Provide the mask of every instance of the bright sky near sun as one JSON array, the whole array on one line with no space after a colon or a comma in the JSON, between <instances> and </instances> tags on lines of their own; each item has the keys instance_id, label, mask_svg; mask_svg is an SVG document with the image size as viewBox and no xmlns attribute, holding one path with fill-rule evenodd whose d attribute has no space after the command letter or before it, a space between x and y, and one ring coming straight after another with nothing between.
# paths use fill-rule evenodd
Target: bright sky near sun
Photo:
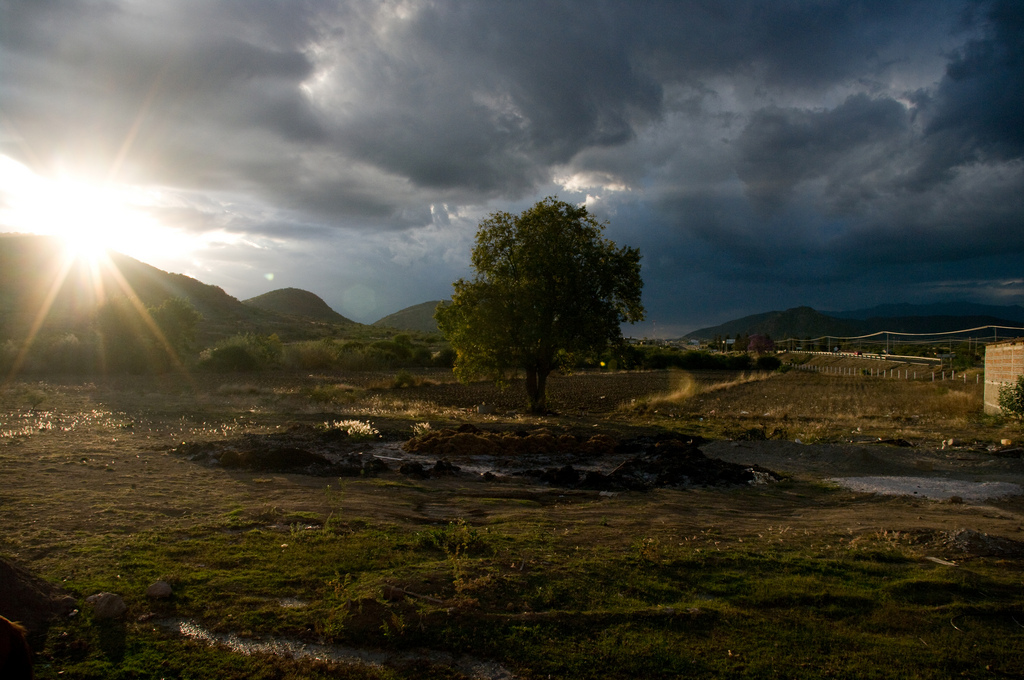
<instances>
[{"instance_id":1,"label":"bright sky near sun","mask_svg":"<svg viewBox=\"0 0 1024 680\"><path fill-rule=\"evenodd\" d=\"M169 200L157 190L121 186L72 177L48 178L40 176L27 167L6 156L0 155L0 224L7 231L55 236L63 240L70 252L77 256L94 259L108 250L120 252L149 263L183 259L193 256L212 243L232 242L238 239L217 231L193 237L163 224L151 214L154 208L166 208Z\"/></svg>"}]
</instances>

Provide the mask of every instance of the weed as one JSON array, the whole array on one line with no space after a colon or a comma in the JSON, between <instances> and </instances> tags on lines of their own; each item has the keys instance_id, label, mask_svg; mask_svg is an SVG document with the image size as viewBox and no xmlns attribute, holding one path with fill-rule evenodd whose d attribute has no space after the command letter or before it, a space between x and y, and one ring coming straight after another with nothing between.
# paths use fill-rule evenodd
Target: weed
<instances>
[{"instance_id":1,"label":"weed","mask_svg":"<svg viewBox=\"0 0 1024 680\"><path fill-rule=\"evenodd\" d=\"M311 401L317 403L350 403L356 400L362 392L355 387L345 384L320 384L312 387L307 393L307 398Z\"/></svg>"},{"instance_id":2,"label":"weed","mask_svg":"<svg viewBox=\"0 0 1024 680\"><path fill-rule=\"evenodd\" d=\"M327 430L334 429L345 431L350 439L354 441L363 441L380 437L380 432L369 423L357 420L343 420L341 421L329 421L324 423L323 426Z\"/></svg>"},{"instance_id":3,"label":"weed","mask_svg":"<svg viewBox=\"0 0 1024 680\"><path fill-rule=\"evenodd\" d=\"M412 374L404 370L398 372L391 384L391 387L396 389L416 386L417 382L418 382Z\"/></svg>"}]
</instances>

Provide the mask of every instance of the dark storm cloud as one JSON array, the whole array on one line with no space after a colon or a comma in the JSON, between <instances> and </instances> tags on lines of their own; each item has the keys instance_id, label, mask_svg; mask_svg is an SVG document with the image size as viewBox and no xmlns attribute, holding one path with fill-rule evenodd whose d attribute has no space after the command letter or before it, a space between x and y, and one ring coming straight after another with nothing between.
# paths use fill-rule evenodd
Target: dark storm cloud
<instances>
[{"instance_id":1,"label":"dark storm cloud","mask_svg":"<svg viewBox=\"0 0 1024 680\"><path fill-rule=\"evenodd\" d=\"M850 96L834 109L822 111L792 108L767 108L755 112L737 142L740 155L737 171L754 201L773 204L786 200L797 182L821 177L828 181L827 192L837 200L857 190L851 184L863 185L873 172L890 164L893 152L904 146L910 118L905 106L888 97L874 99L863 93ZM850 171L851 167L856 169L855 177Z\"/></svg>"},{"instance_id":2,"label":"dark storm cloud","mask_svg":"<svg viewBox=\"0 0 1024 680\"><path fill-rule=\"evenodd\" d=\"M880 281L899 280L919 291L995 291L997 278L1012 279L1012 254L1024 254L1024 164L1024 11L1019 3L975 0L716 2L361 0L131 2L127 0L0 1L0 151L46 174L75 169L176 193L176 203L152 211L194 235L218 231L311 250L344 242L341 268L373 280L380 299L411 304L450 293L450 281L466 272L469 240L479 219L496 208L516 211L549 193L591 205L619 242L641 246L652 313L710 323L711 316L851 298L861 307L892 295ZM335 301L374 313L361 284L346 278ZM236 266L234 280L270 267L272 246L259 246L259 267ZM333 259L318 252L307 273L320 284L332 275L324 262ZM405 301L397 290L415 262L425 263ZM969 271L971 284L957 285L957 266Z\"/></svg>"},{"instance_id":3,"label":"dark storm cloud","mask_svg":"<svg viewBox=\"0 0 1024 680\"><path fill-rule=\"evenodd\" d=\"M951 169L967 163L1019 159L1024 155L1024 4L1010 0L983 7L983 18L973 17L970 23L980 23L984 36L968 42L953 53L933 100L928 105L930 118L925 131L929 144L929 155L921 170L922 180L947 178Z\"/></svg>"}]
</instances>

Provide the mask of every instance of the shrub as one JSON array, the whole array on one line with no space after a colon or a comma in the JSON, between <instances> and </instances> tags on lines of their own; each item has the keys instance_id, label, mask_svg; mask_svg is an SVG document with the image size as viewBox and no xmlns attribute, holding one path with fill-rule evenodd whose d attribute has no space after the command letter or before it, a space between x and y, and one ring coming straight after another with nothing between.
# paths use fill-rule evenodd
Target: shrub
<instances>
[{"instance_id":1,"label":"shrub","mask_svg":"<svg viewBox=\"0 0 1024 680\"><path fill-rule=\"evenodd\" d=\"M1020 420L1024 420L1024 375L1020 375L1017 379L1015 383L1006 383L999 388L998 402L1001 410L1004 415Z\"/></svg>"},{"instance_id":2,"label":"shrub","mask_svg":"<svg viewBox=\"0 0 1024 680\"><path fill-rule=\"evenodd\" d=\"M770 355L761 355L763 356L758 356L755 362L755 369L762 371L774 371L779 369L782 362L778 357Z\"/></svg>"},{"instance_id":3,"label":"shrub","mask_svg":"<svg viewBox=\"0 0 1024 680\"><path fill-rule=\"evenodd\" d=\"M432 365L443 368L452 368L458 355L452 347L446 347L438 352L432 359Z\"/></svg>"},{"instance_id":4,"label":"shrub","mask_svg":"<svg viewBox=\"0 0 1024 680\"><path fill-rule=\"evenodd\" d=\"M392 383L392 388L402 388L415 386L417 382L414 376L407 371L402 370L397 373Z\"/></svg>"},{"instance_id":5,"label":"shrub","mask_svg":"<svg viewBox=\"0 0 1024 680\"><path fill-rule=\"evenodd\" d=\"M725 368L733 370L747 370L751 368L752 361L750 356L746 353L742 354L726 355Z\"/></svg>"},{"instance_id":6,"label":"shrub","mask_svg":"<svg viewBox=\"0 0 1024 680\"><path fill-rule=\"evenodd\" d=\"M321 370L335 367L338 357L338 347L332 340L328 339L323 340L298 342L285 347L283 358L285 364L291 368L298 368L304 370Z\"/></svg>"},{"instance_id":7,"label":"shrub","mask_svg":"<svg viewBox=\"0 0 1024 680\"><path fill-rule=\"evenodd\" d=\"M264 336L253 334L244 334L231 337L219 343L216 347L206 350L202 353L199 366L203 369L221 372L243 372L259 370L277 365L281 359L283 349L281 341L276 335Z\"/></svg>"},{"instance_id":8,"label":"shrub","mask_svg":"<svg viewBox=\"0 0 1024 680\"><path fill-rule=\"evenodd\" d=\"M259 370L259 361L244 345L228 345L219 347L204 352L199 365L202 369L220 372L246 372Z\"/></svg>"}]
</instances>

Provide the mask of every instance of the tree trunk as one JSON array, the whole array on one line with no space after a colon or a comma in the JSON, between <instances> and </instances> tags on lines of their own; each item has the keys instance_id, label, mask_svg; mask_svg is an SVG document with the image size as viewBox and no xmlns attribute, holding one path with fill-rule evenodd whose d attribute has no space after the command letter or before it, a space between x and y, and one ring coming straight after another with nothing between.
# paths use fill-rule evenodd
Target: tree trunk
<instances>
[{"instance_id":1,"label":"tree trunk","mask_svg":"<svg viewBox=\"0 0 1024 680\"><path fill-rule=\"evenodd\" d=\"M526 369L526 388L530 412L536 414L542 414L547 411L546 400L546 380L551 369L540 369L532 367Z\"/></svg>"}]
</instances>

